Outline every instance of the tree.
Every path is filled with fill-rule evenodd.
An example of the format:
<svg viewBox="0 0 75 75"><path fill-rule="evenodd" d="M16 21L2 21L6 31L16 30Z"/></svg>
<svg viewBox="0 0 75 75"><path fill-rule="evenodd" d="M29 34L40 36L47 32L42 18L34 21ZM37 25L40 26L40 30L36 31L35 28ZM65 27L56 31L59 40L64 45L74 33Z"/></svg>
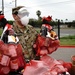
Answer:
<svg viewBox="0 0 75 75"><path fill-rule="evenodd" d="M64 19L67 21L68 21L68 19Z"/></svg>
<svg viewBox="0 0 75 75"><path fill-rule="evenodd" d="M41 17L40 18L41 12L39 9L37 12L36 10L36 14L38 17L39 20Z"/></svg>

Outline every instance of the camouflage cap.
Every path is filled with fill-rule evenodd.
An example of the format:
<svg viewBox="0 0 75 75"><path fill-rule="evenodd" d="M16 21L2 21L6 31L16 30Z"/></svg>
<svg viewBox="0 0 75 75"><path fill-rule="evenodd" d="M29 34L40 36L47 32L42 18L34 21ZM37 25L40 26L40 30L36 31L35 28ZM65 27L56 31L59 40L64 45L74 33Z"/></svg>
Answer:
<svg viewBox="0 0 75 75"><path fill-rule="evenodd" d="M29 13L26 7L23 7L19 9L18 12L18 16L21 18L25 16L29 16Z"/></svg>
<svg viewBox="0 0 75 75"><path fill-rule="evenodd" d="M13 14L17 15L18 14L18 10L23 7L26 7L24 6L18 6L14 8L12 8L12 14Z"/></svg>

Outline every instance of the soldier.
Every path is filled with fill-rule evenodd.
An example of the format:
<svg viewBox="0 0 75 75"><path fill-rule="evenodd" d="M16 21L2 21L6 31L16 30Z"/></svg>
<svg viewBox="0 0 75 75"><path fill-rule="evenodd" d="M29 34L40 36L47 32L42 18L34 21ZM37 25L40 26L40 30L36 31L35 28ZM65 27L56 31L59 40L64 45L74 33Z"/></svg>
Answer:
<svg viewBox="0 0 75 75"><path fill-rule="evenodd" d="M29 12L27 10L24 6L19 6L15 8L12 8L12 15L15 21L13 24L13 28L17 34L19 34L18 38L19 38L20 43L22 46L25 59L26 60L28 61L34 58L35 54L34 56L33 47L33 45L35 41L37 33L35 29L36 28L34 28L30 25L28 25L29 20L28 15L29 17Z"/></svg>
<svg viewBox="0 0 75 75"><path fill-rule="evenodd" d="M2 11L0 11L0 29L2 26L3 30L5 26L8 22L5 17Z"/></svg>
<svg viewBox="0 0 75 75"><path fill-rule="evenodd" d="M50 40L51 45L51 47L49 49L49 54L50 54L57 50L60 45L60 40L59 42L58 36L55 31L54 31L52 26L51 26L49 22L52 20L52 16L47 16L49 17L43 17L42 21L42 25L41 29L43 30L45 27L47 29L46 33L47 31L47 35L44 36L47 37L48 37L46 40L49 41L49 39L48 38L50 38L51 42Z"/></svg>
<svg viewBox="0 0 75 75"><path fill-rule="evenodd" d="M54 31L52 27L49 23L52 19L53 18L49 16L47 17L43 17L42 21L42 25L41 30L46 29L44 30L48 30L45 32L48 32L44 35L47 37L49 37L53 40L57 40L58 38L58 37L55 31ZM42 36L44 34L43 32Z"/></svg>

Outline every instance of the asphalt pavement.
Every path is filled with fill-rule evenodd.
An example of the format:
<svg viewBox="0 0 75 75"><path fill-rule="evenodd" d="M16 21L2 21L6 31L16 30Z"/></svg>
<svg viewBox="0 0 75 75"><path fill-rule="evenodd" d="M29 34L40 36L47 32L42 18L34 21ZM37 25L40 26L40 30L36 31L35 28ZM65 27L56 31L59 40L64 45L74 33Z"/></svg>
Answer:
<svg viewBox="0 0 75 75"><path fill-rule="evenodd" d="M60 29L60 37L72 35L75 35L75 29L69 29L63 28L65 29ZM58 29L54 29L54 30L58 35Z"/></svg>
<svg viewBox="0 0 75 75"><path fill-rule="evenodd" d="M61 59L67 62L71 62L71 56L74 55L75 55L75 47L60 47L57 49L58 50L49 55L52 57L58 60Z"/></svg>

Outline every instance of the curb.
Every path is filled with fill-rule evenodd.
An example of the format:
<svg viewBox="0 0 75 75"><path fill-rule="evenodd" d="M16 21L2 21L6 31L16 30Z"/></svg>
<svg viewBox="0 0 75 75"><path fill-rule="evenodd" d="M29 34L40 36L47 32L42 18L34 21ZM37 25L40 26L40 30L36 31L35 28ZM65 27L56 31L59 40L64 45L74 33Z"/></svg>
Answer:
<svg viewBox="0 0 75 75"><path fill-rule="evenodd" d="M75 48L75 46L59 46L59 48Z"/></svg>

